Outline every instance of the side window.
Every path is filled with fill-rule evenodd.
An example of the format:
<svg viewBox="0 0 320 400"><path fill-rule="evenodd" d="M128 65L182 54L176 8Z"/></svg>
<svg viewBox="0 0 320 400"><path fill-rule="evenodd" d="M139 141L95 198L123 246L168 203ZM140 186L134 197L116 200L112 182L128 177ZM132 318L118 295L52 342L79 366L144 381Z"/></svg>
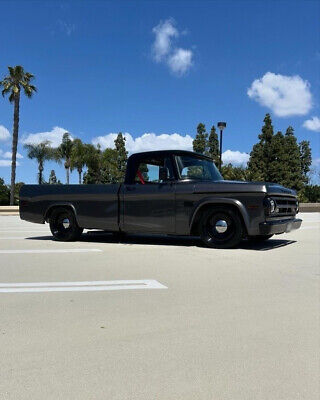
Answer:
<svg viewBox="0 0 320 400"><path fill-rule="evenodd" d="M170 159L166 158L155 158L151 159L146 159L139 162L135 177L135 183L140 184L153 184L162 183L174 178L172 167Z"/></svg>

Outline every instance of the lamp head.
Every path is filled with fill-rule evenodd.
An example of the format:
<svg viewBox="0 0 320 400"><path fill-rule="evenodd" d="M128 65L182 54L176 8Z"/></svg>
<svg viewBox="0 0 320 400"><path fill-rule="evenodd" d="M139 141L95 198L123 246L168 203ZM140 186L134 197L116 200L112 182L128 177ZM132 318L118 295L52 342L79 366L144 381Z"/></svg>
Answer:
<svg viewBox="0 0 320 400"><path fill-rule="evenodd" d="M220 131L223 131L226 127L226 122L218 122L217 126Z"/></svg>

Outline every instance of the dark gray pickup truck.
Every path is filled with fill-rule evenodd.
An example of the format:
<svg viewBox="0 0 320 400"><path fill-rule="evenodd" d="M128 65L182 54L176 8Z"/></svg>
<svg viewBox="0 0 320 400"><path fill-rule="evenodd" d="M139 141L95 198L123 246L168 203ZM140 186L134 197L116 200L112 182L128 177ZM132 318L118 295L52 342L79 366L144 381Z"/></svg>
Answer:
<svg viewBox="0 0 320 400"><path fill-rule="evenodd" d="M275 234L283 233L300 227L302 221L296 218L299 206L295 191L273 183L225 181L210 158L192 152L168 150L139 153L131 155L128 160L125 180L123 184L89 185L23 185L20 192L20 215L21 219L37 223L49 222L51 231L56 240L67 241L78 239L84 229L97 229L117 233L147 233L200 236L205 245L216 248L227 248L237 246L244 237L253 241L263 241Z"/></svg>

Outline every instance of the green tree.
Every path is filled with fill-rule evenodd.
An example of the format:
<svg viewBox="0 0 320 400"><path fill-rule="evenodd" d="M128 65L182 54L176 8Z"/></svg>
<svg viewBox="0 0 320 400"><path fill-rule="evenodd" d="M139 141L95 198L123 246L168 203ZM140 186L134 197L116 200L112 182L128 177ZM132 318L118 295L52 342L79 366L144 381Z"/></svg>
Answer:
<svg viewBox="0 0 320 400"><path fill-rule="evenodd" d="M197 134L194 140L193 141L193 150L198 153L202 154L206 154L205 153L207 149L207 139L208 135L206 132L205 124L199 123L197 127Z"/></svg>
<svg viewBox="0 0 320 400"><path fill-rule="evenodd" d="M45 161L55 159L55 153L54 149L52 149L50 145L50 140L49 142L48 140L38 144L25 144L24 147L27 151L27 154L28 158L32 159L36 159L38 163L38 184L43 184L44 182L43 175L44 165Z"/></svg>
<svg viewBox="0 0 320 400"><path fill-rule="evenodd" d="M259 137L259 142L253 146L248 164L249 174L251 180L271 181L270 161L272 153L271 143L273 136L273 128L271 119L270 114L266 114L261 132L258 137Z"/></svg>
<svg viewBox="0 0 320 400"><path fill-rule="evenodd" d="M64 161L64 165L66 172L66 183L69 184L70 173L71 163L71 157L73 145L73 142L68 132L67 132L63 134L62 142L56 151L56 159L59 163L60 162Z"/></svg>
<svg viewBox="0 0 320 400"><path fill-rule="evenodd" d="M285 153L284 161L279 165L279 169L282 169L285 173L284 178L278 180L278 182L287 187L292 188L298 191L302 189L304 183L303 178L301 167L300 152L296 137L294 135L294 130L290 125L286 131L284 138L284 155Z"/></svg>
<svg viewBox="0 0 320 400"><path fill-rule="evenodd" d="M7 186L2 178L0 178L0 205L7 205L9 204L10 196L10 192L8 186Z"/></svg>
<svg viewBox="0 0 320 400"><path fill-rule="evenodd" d="M103 179L103 183L116 183L120 181L119 176L120 178L120 175L118 163L118 154L116 149L115 149L108 148L103 151L102 156L102 163Z"/></svg>
<svg viewBox="0 0 320 400"><path fill-rule="evenodd" d="M19 203L19 193L21 188L24 184L24 182L17 182L16 184L15 182L14 193L14 205L18 205ZM10 189L11 191L11 188Z"/></svg>
<svg viewBox="0 0 320 400"><path fill-rule="evenodd" d="M11 174L10 205L14 205L14 192L16 172L16 158L18 141L19 123L20 104L20 100L21 90L28 98L32 97L33 93L37 91L36 87L30 83L34 79L34 75L28 72L26 72L22 66L16 66L14 67L8 67L9 73L0 83L0 87L2 87L2 95L4 96L8 94L10 103L14 103L13 129L12 142L12 153Z"/></svg>
<svg viewBox="0 0 320 400"><path fill-rule="evenodd" d="M117 162L117 168L116 181L119 182L123 182L124 180L128 156L128 152L126 150L125 142L126 140L122 133L120 132L114 142L115 146Z"/></svg>
<svg viewBox="0 0 320 400"><path fill-rule="evenodd" d="M247 174L248 176L247 169L245 168L240 166L238 167L234 166L230 163L222 167L222 169L221 173L224 179L226 180L245 181L248 179Z"/></svg>
<svg viewBox="0 0 320 400"><path fill-rule="evenodd" d="M207 155L212 158L217 167L219 166L219 155L220 155L218 135L217 135L215 126L213 125L211 129L207 144L207 148L206 155Z"/></svg>
<svg viewBox="0 0 320 400"><path fill-rule="evenodd" d="M304 183L307 184L309 180L308 175L312 162L311 150L310 146L310 142L304 140L299 143L300 160L301 164L301 169Z"/></svg>
<svg viewBox="0 0 320 400"><path fill-rule="evenodd" d="M85 167L87 158L88 157L87 152L87 148L82 142L80 139L74 139L71 151L70 164L71 169L76 169L79 175L79 184L83 183L82 182L82 176L83 168Z"/></svg>
<svg viewBox="0 0 320 400"><path fill-rule="evenodd" d="M269 181L274 182L278 182L278 183L286 181L287 172L286 168L282 167L285 165L287 157L286 153L284 136L280 130L272 137L271 144L271 152L269 162L268 160L269 166Z"/></svg>
<svg viewBox="0 0 320 400"><path fill-rule="evenodd" d="M83 184L98 184L103 183L104 179L103 174L103 156L101 151L100 144L96 147L91 144L86 144L86 160L87 170L83 178Z"/></svg>
<svg viewBox="0 0 320 400"><path fill-rule="evenodd" d="M307 185L304 189L304 195L306 199L307 202L320 202L320 186L318 185Z"/></svg>
<svg viewBox="0 0 320 400"><path fill-rule="evenodd" d="M61 184L60 180L57 179L56 175L54 170L51 170L48 183L51 184Z"/></svg>

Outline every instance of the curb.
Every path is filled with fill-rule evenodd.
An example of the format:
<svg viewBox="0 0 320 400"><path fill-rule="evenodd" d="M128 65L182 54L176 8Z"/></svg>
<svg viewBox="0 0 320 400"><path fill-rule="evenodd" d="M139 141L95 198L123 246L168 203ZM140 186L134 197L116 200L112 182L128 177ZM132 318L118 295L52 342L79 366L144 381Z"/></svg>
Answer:
<svg viewBox="0 0 320 400"><path fill-rule="evenodd" d="M19 206L0 206L0 214L1 216L14 215L19 215Z"/></svg>

